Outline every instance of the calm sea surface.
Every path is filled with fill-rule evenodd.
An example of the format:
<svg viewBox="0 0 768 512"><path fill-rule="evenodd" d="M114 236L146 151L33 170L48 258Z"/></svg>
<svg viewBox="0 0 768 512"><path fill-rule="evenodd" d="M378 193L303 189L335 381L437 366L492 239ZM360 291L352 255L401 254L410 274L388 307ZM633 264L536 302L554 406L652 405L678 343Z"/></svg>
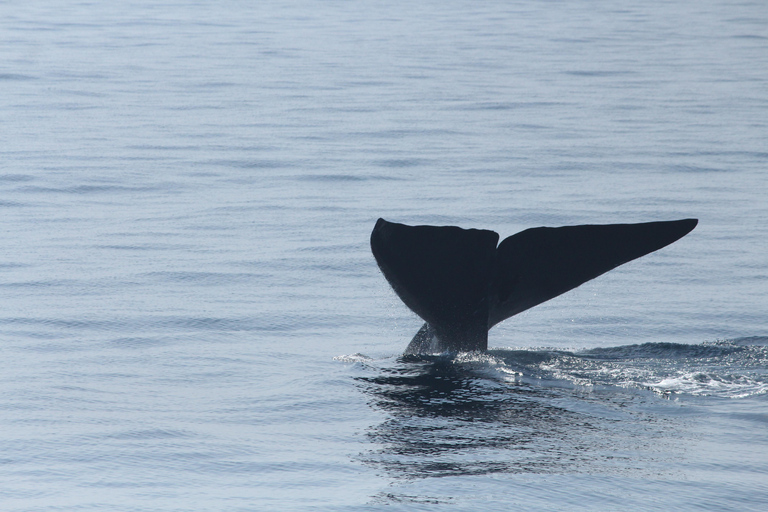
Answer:
<svg viewBox="0 0 768 512"><path fill-rule="evenodd" d="M454 511L561 510L565 511L766 510L768 485L768 2L757 1L355 2L51 2L0 3L0 508L4 511ZM489 354L406 359L399 356L421 323L390 290L369 252L368 237L377 217L399 222L493 229L505 237L528 227L700 218L696 231L672 245L493 328Z"/></svg>

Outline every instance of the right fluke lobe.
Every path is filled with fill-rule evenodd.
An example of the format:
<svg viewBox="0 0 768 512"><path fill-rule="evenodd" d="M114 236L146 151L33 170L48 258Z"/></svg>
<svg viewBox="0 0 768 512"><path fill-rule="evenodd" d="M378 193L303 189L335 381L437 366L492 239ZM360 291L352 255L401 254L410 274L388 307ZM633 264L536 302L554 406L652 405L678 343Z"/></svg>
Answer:
<svg viewBox="0 0 768 512"><path fill-rule="evenodd" d="M629 224L569 226L555 228L543 227L528 229L504 239L497 249L496 269L493 280L489 328L503 320L557 296L623 264L662 248L685 236L698 224L696 219Z"/></svg>

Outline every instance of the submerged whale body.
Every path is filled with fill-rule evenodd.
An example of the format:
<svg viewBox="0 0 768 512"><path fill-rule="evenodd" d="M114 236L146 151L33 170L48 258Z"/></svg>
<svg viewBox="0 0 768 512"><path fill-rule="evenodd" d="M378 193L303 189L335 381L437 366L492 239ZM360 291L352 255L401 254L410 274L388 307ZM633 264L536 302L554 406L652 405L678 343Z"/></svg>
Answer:
<svg viewBox="0 0 768 512"><path fill-rule="evenodd" d="M568 291L618 266L669 245L694 229L698 221L694 219L649 223L530 228L498 242L499 236L495 231L443 226L411 226L390 222L379 218L371 235L371 249L381 271L402 301L426 322L407 347L406 354L445 352L483 351L487 349L488 330L499 322Z"/></svg>

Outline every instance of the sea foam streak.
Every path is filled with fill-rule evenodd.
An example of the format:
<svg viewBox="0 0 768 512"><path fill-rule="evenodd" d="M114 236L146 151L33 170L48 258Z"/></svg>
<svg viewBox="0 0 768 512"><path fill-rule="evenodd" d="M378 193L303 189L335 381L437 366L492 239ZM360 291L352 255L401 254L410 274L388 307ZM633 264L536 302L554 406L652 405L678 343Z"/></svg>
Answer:
<svg viewBox="0 0 768 512"><path fill-rule="evenodd" d="M768 392L768 349L765 338L756 337L691 345L670 343L652 343L585 350L576 352L553 351L535 351L527 357L527 361L516 358L520 351L495 351L496 355L522 374L540 378L562 380L583 386L613 386L647 389L666 396L681 394L741 398Z"/></svg>

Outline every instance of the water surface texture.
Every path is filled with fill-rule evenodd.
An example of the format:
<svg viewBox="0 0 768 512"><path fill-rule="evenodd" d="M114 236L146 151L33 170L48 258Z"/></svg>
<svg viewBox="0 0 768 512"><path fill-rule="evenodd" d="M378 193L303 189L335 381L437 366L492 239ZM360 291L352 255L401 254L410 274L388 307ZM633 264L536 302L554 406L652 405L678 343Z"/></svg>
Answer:
<svg viewBox="0 0 768 512"><path fill-rule="evenodd" d="M768 13L765 1L349 2L42 2L0 4L0 350L0 509L11 512L90 511L420 510L503 511L764 510L768 491ZM378 217L398 222L493 229L505 237L528 227L700 218L700 225L684 239L500 324L489 333L489 354L415 358L400 356L421 323L390 290L372 258L367 239Z"/></svg>

